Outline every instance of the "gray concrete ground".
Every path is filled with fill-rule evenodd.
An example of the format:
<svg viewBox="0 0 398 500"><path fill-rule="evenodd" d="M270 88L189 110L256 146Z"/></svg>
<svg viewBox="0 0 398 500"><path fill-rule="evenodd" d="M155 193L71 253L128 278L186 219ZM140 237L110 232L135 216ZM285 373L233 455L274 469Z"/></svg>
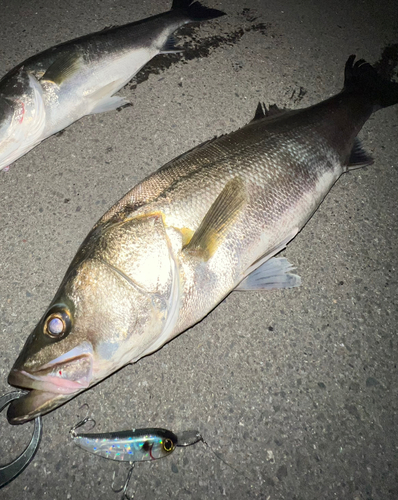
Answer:
<svg viewBox="0 0 398 500"><path fill-rule="evenodd" d="M303 278L302 288L272 293L232 293L209 316L156 353L122 370L45 417L42 443L31 466L0 494L3 499L119 499L110 489L114 470L118 484L124 480L128 467L87 454L71 444L67 431L85 412L80 405L87 403L100 431L157 425L177 431L197 427L215 452L235 468L228 467L202 444L176 451L169 459L137 465L129 488L137 500L170 498L302 500L321 499L380 500L398 498L397 453L397 268L398 106L374 114L360 134L365 148L375 157L375 165L341 177L311 221L284 252ZM49 303L80 243L98 218L134 184L172 158L211 137L234 130L250 120L259 100L297 108L313 104L341 90L345 60L353 52L371 62L380 61L384 47L398 42L398 4L394 1L333 2L236 0L204 0L207 5L225 10L228 16L194 29L184 29L179 39L191 47L185 56L160 56L135 84L128 85L122 92L134 105L119 112L86 117L30 152L0 176L0 336L0 393L8 392L7 375L24 342ZM146 17L168 9L170 1L98 0L79 1L1 0L0 75L34 53L62 41L112 25ZM29 439L32 426L10 427L3 414L0 423L2 464L16 456Z"/></svg>

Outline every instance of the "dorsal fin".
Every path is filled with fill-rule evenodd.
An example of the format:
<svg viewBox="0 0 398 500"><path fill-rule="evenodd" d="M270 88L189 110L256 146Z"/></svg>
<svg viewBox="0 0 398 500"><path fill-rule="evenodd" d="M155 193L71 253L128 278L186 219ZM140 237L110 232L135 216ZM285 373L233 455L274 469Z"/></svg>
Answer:
<svg viewBox="0 0 398 500"><path fill-rule="evenodd" d="M288 111L286 108L280 109L276 104L270 105L269 104L268 110L264 102L263 103L259 102L253 119L252 120L252 121L256 121L265 118L273 117L279 115L280 115Z"/></svg>
<svg viewBox="0 0 398 500"><path fill-rule="evenodd" d="M252 120L253 121L255 121L266 117L268 115L264 114L266 109L265 104L263 108L263 103L259 102L255 112L255 114Z"/></svg>

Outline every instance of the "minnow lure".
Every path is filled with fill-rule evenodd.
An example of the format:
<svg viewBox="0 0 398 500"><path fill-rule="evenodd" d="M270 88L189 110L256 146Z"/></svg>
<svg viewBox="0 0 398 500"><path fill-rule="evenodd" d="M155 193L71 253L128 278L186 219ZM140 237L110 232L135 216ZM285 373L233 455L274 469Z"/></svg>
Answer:
<svg viewBox="0 0 398 500"><path fill-rule="evenodd" d="M128 496L127 490L134 468L136 462L145 461L151 461L166 457L172 453L176 447L186 447L195 444L200 441L221 461L237 473L241 472L227 462L212 449L202 436L199 431L189 430L182 432L177 435L168 430L160 428L146 428L95 434L91 433L77 434L75 430L91 420L95 426L95 421L91 418L87 417L71 428L70 433L75 444L81 448L93 454L109 459L117 461L125 461L130 462L131 466L123 486L119 489L114 489L113 482L111 488L115 493L123 492L122 500L133 500L134 496Z"/></svg>
<svg viewBox="0 0 398 500"><path fill-rule="evenodd" d="M188 446L202 440L201 435L196 431L187 431L181 434L179 439L176 434L168 430L160 428L145 428L96 434L90 433L76 434L75 429L92 419L86 418L71 430L72 439L75 444L81 448L93 454L109 459L117 461L137 462L142 461L151 461L163 458L169 455L175 450L176 446Z"/></svg>

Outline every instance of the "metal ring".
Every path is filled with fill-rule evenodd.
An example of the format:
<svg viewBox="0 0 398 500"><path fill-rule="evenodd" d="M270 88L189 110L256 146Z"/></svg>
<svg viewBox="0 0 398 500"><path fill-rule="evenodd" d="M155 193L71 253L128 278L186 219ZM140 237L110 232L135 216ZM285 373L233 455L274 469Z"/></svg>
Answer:
<svg viewBox="0 0 398 500"><path fill-rule="evenodd" d="M41 416L35 417L34 425L34 429L31 441L22 454L13 461L6 465L0 466L0 488L6 485L16 478L29 464L33 459L36 452L39 446L42 434L42 425ZM26 393L19 391L13 391L0 397L0 412L12 401L25 395Z"/></svg>

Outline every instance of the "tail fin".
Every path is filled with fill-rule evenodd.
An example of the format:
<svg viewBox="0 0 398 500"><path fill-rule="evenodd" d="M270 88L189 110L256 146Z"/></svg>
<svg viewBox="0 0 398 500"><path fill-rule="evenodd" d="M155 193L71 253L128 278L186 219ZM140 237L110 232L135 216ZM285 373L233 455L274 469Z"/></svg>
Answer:
<svg viewBox="0 0 398 500"><path fill-rule="evenodd" d="M345 75L344 90L347 92L359 93L367 96L373 104L375 110L393 105L398 103L398 83L384 79L378 73L370 64L361 59L354 63L356 55L351 55L348 59L345 66Z"/></svg>
<svg viewBox="0 0 398 500"><path fill-rule="evenodd" d="M197 22L216 18L225 15L225 13L219 10L210 8L203 6L200 2L191 0L173 0L171 10L181 10L193 21L197 21Z"/></svg>

